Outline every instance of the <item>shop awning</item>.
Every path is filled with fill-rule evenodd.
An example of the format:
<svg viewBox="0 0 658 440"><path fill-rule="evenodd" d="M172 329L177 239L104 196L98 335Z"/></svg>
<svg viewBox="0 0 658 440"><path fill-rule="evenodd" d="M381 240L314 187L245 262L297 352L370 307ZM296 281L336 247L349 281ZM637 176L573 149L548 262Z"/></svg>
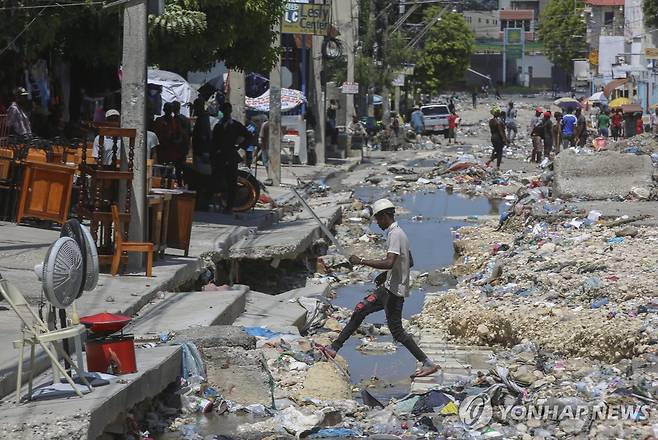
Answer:
<svg viewBox="0 0 658 440"><path fill-rule="evenodd" d="M622 79L616 79L611 81L604 86L604 93L607 98L609 98L612 92L616 89L623 85L624 85L630 81L630 78L624 78Z"/></svg>

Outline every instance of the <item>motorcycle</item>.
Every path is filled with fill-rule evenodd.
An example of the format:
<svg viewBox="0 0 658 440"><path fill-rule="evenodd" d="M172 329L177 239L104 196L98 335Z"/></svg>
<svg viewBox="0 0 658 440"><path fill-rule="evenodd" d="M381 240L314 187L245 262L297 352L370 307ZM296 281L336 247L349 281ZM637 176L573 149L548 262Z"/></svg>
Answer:
<svg viewBox="0 0 658 440"><path fill-rule="evenodd" d="M266 190L261 182L256 179L249 168L241 167L238 169L237 182L237 189L233 209L234 212L245 212L251 210L256 204L260 198L261 191ZM183 169L183 179L187 184L189 189L199 192L204 192L212 194L222 193L226 191L222 181L217 171L213 172L209 174L201 170L189 165L185 165Z"/></svg>

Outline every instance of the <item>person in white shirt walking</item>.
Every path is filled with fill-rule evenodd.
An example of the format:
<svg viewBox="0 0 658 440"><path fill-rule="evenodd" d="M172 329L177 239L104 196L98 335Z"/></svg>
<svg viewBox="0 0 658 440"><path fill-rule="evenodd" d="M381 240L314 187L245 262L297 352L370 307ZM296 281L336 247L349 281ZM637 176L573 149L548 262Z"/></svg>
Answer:
<svg viewBox="0 0 658 440"><path fill-rule="evenodd" d="M374 216L380 228L387 232L387 256L381 260L368 260L352 255L348 260L353 264L359 264L386 271L378 276L375 282L377 286L374 292L369 295L357 304L349 322L343 329L335 341L330 346L322 347L322 351L328 356L335 357L337 352L347 340L359 327L363 321L369 314L384 310L386 315L387 324L395 341L402 343L422 365L411 377L419 377L430 376L441 368L431 360L427 356L418 346L411 335L406 332L402 325L402 311L405 298L410 295L409 278L413 262L408 239L405 233L395 220L395 207L388 199L382 199L375 202L372 208Z"/></svg>

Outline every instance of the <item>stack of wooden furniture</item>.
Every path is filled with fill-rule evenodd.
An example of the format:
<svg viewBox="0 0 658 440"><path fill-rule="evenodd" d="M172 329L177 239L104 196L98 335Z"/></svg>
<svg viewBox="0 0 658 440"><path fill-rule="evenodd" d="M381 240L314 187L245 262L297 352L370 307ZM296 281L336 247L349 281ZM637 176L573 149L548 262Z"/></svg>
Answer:
<svg viewBox="0 0 658 440"><path fill-rule="evenodd" d="M89 219L91 223L91 234L96 242L99 253L99 264L108 266L112 264L114 252L113 233L112 205L117 204L119 208L119 216L123 223L128 225L130 221L130 215L132 192L131 182L133 177L134 153L136 130L109 126L102 126L98 128L99 146L97 157L99 158L96 164L90 163L87 158L91 156L87 144L83 145L80 164L81 182L77 212L81 218ZM111 164L102 164L105 156L105 138L112 138ZM122 170L121 165L122 148L127 156L127 167ZM122 255L123 263L127 262L127 257ZM125 139L128 139L128 145L123 144ZM128 227L123 232L127 237Z"/></svg>

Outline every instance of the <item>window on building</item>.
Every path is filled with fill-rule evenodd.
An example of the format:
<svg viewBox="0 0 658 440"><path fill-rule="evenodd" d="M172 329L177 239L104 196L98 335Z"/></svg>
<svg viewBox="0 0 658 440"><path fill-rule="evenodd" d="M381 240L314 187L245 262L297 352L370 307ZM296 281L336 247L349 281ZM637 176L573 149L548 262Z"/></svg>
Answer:
<svg viewBox="0 0 658 440"><path fill-rule="evenodd" d="M486 19L485 22L485 24L489 24L489 19Z"/></svg>
<svg viewBox="0 0 658 440"><path fill-rule="evenodd" d="M533 76L533 66L528 66L528 74L531 79Z"/></svg>
<svg viewBox="0 0 658 440"><path fill-rule="evenodd" d="M524 31L526 32L530 32L530 21L528 20L524 20L523 25Z"/></svg>
<svg viewBox="0 0 658 440"><path fill-rule="evenodd" d="M606 26L610 26L613 24L614 18L614 12L610 11L611 12L604 12L604 25Z"/></svg>
<svg viewBox="0 0 658 440"><path fill-rule="evenodd" d="M481 18L478 18L478 23L481 23Z"/></svg>

